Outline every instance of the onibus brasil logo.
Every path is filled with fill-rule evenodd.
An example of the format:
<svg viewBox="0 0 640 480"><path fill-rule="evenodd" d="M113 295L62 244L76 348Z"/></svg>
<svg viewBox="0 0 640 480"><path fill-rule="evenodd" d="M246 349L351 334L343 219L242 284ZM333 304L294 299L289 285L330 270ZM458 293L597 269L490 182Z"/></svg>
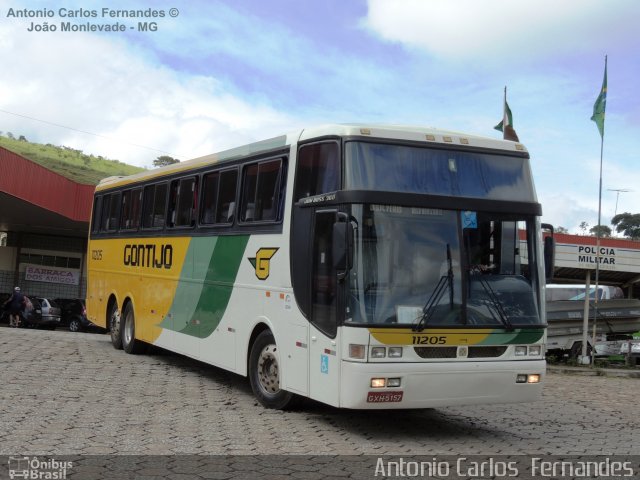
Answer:
<svg viewBox="0 0 640 480"><path fill-rule="evenodd" d="M73 466L73 462L69 461L60 461L50 458L47 459L43 458L23 456L10 456L8 460L9 474L9 479L27 479L50 480L63 480L67 478L67 475Z"/></svg>
<svg viewBox="0 0 640 480"><path fill-rule="evenodd" d="M248 259L252 265L255 269L255 273L257 278L261 280L265 280L269 277L270 271L270 260L275 254L279 248L261 248L256 252L256 256Z"/></svg>

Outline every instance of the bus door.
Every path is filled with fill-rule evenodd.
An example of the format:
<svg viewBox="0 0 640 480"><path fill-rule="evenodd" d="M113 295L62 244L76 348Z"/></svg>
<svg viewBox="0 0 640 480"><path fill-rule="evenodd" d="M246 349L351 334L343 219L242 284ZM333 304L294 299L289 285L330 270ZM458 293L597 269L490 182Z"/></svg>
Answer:
<svg viewBox="0 0 640 480"><path fill-rule="evenodd" d="M337 326L338 320L337 314L339 302L338 272L334 264L334 227L338 214L335 210L319 210L314 213L312 240L311 301L311 321L309 343L309 352L310 356L309 365L309 380L310 396L315 399L333 405L338 405L339 397L340 373L340 344Z"/></svg>

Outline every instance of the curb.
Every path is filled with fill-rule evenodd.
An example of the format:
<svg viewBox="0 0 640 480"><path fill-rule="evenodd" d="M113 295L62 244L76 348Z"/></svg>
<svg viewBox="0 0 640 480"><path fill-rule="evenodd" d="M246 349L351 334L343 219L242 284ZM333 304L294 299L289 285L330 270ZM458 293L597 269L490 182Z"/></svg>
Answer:
<svg viewBox="0 0 640 480"><path fill-rule="evenodd" d="M636 369L613 369L599 368L579 367L575 367L552 365L547 365L547 372L551 373L584 376L600 376L624 378L640 378L640 370Z"/></svg>

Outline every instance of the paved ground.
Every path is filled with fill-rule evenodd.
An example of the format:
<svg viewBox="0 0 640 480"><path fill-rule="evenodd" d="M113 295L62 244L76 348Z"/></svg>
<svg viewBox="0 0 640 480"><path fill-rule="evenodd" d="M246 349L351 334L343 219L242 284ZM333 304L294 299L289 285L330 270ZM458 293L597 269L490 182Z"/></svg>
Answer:
<svg viewBox="0 0 640 480"><path fill-rule="evenodd" d="M256 404L246 379L170 353L134 356L113 349L106 335L1 328L0 333L0 413L0 455L142 454L147 455L185 454L244 455L266 454L413 455L508 455L523 454L640 455L638 401L640 397L640 380L631 378L589 377L550 373L542 400L532 404L445 408L422 411L355 412L338 410L308 401L294 412L269 411Z"/></svg>

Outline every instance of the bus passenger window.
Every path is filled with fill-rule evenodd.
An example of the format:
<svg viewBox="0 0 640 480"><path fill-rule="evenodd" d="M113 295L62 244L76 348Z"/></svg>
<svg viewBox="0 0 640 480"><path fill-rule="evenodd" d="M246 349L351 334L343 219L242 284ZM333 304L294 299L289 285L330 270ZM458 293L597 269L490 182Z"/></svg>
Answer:
<svg viewBox="0 0 640 480"><path fill-rule="evenodd" d="M143 209L143 228L159 228L164 226L164 225L167 191L167 183L151 185L144 188Z"/></svg>
<svg viewBox="0 0 640 480"><path fill-rule="evenodd" d="M298 153L298 158L295 184L294 203L306 197L339 190L340 186L339 180L340 176L339 149L338 142L328 142L302 146Z"/></svg>
<svg viewBox="0 0 640 480"><path fill-rule="evenodd" d="M245 168L244 173L242 208L241 220L245 222L264 221L273 221L277 220L278 210L279 182L282 164L282 160L278 159L251 165Z"/></svg>
<svg viewBox="0 0 640 480"><path fill-rule="evenodd" d="M95 197L94 202L92 214L92 222L91 233L97 233L100 228L100 216L102 201L102 196L98 197Z"/></svg>
<svg viewBox="0 0 640 480"><path fill-rule="evenodd" d="M216 223L227 224L232 224L234 221L236 211L235 204L238 175L237 169L234 169L221 172L219 186L218 199L216 209Z"/></svg>
<svg viewBox="0 0 640 480"><path fill-rule="evenodd" d="M121 229L126 230L136 230L139 228L140 218L140 213L142 190L140 189L133 190L128 190L122 193L122 198Z"/></svg>
<svg viewBox="0 0 640 480"><path fill-rule="evenodd" d="M202 188L202 207L201 218L200 220L202 224L211 224L215 223L215 216L218 193L218 185L220 174L217 172L205 175L203 179Z"/></svg>
<svg viewBox="0 0 640 480"><path fill-rule="evenodd" d="M177 201L179 185L178 179L171 182L169 189L169 199L166 223L169 228L175 226L176 218Z"/></svg>
<svg viewBox="0 0 640 480"><path fill-rule="evenodd" d="M102 198L102 209L100 219L100 231L107 231L109 224L109 215L110 201L111 195L104 195Z"/></svg>
<svg viewBox="0 0 640 480"><path fill-rule="evenodd" d="M195 225L195 209L196 205L195 200L197 198L196 191L196 178L189 178L180 180L178 191L177 207L174 213L174 225L181 227L190 227Z"/></svg>
<svg viewBox="0 0 640 480"><path fill-rule="evenodd" d="M101 221L101 231L114 231L118 229L120 195L115 193L103 196L103 201Z"/></svg>

